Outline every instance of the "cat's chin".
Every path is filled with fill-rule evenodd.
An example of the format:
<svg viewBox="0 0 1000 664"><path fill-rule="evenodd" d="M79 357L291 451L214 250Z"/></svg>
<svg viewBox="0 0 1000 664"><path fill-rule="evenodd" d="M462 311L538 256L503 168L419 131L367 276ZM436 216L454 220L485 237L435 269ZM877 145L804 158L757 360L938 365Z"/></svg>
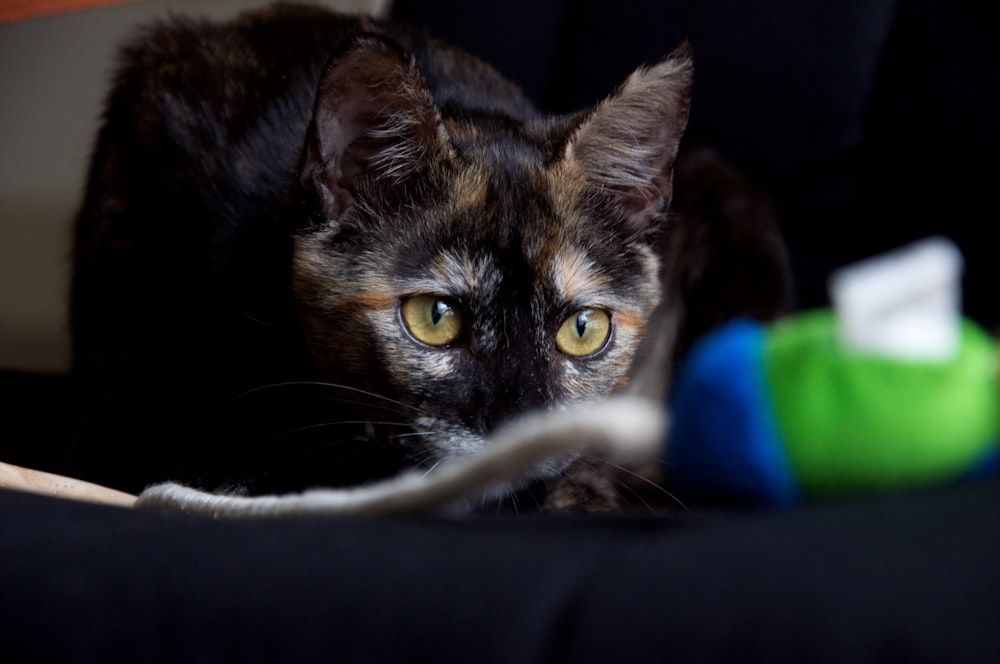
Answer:
<svg viewBox="0 0 1000 664"><path fill-rule="evenodd" d="M479 434L463 427L446 424L428 418L417 423L423 430L432 432L421 442L425 447L421 455L425 460L420 464L431 471L436 467L471 456L480 455L496 447L494 436ZM575 451L565 451L530 465L529 469L523 473L518 481L496 489L498 494L505 494L512 490L520 490L535 482L542 482L560 477L569 466L580 457L580 453ZM528 450L523 451L526 458L521 459L515 450L506 451L494 450L506 458L506 463L519 467L530 464L528 455L535 452Z"/></svg>
<svg viewBox="0 0 1000 664"><path fill-rule="evenodd" d="M561 485L563 481L571 472L574 462L581 458L581 454L572 452L563 456L548 459L531 465L525 470L523 465L530 462L530 453L523 458L507 453L503 454L502 463L511 469L511 475L517 474L517 478L509 477L502 481L486 482L479 492L478 500L465 505L479 503L479 509L491 510L500 508L505 505L517 507L518 497L524 492L530 492L535 494L534 504L539 508L544 508L544 499L538 497L546 495L551 488Z"/></svg>

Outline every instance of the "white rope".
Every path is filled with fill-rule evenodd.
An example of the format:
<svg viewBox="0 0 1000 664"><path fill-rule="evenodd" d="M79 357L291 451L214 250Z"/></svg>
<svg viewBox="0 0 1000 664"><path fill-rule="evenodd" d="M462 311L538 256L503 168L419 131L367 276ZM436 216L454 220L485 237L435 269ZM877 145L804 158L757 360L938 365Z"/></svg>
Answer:
<svg viewBox="0 0 1000 664"><path fill-rule="evenodd" d="M381 482L351 488L310 490L301 493L250 497L209 493L174 483L159 484L146 488L135 505L142 508L177 511L215 517L270 517L304 515L363 515L417 513L440 510L458 504L464 499L484 496L531 476L546 461L581 453L593 454L622 466L634 466L654 460L660 455L668 424L666 414L660 406L640 398L621 396L559 412L542 412L529 414L494 434L482 452L443 463L431 473L407 472Z"/></svg>

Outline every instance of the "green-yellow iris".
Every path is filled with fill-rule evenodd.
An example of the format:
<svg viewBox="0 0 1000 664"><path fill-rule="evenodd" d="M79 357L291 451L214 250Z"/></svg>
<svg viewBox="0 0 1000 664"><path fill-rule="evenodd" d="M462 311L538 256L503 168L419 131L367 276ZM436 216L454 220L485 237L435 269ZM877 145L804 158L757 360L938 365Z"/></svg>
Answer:
<svg viewBox="0 0 1000 664"><path fill-rule="evenodd" d="M418 295L404 299L401 308L402 318L407 328L415 339L430 346L444 346L453 342L460 336L463 328L463 322L460 310L443 297L431 295Z"/></svg>
<svg viewBox="0 0 1000 664"><path fill-rule="evenodd" d="M593 354L603 347L610 335L611 329L610 315L606 312L598 309L585 309L574 313L565 320L559 329L556 336L556 344L560 351L570 356L581 357Z"/></svg>

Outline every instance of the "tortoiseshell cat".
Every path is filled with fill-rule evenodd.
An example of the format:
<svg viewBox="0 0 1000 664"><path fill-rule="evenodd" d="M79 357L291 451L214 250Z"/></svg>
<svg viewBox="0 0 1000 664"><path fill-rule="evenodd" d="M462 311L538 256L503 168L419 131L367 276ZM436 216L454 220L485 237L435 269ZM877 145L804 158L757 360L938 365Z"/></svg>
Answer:
<svg viewBox="0 0 1000 664"><path fill-rule="evenodd" d="M621 390L628 384L632 361L661 299L661 242L671 196L673 166L687 118L693 64L684 51L634 73L598 107L567 117L544 117L509 83L484 63L406 27L289 4L246 14L225 25L176 19L148 29L124 50L97 143L76 237L72 307L74 370L83 403L76 475L132 491L164 478L214 485L229 480L259 491L354 483L476 452L494 427L528 410L560 408ZM527 489L545 507L607 508L617 503L614 488L599 464L580 457L542 466Z"/></svg>

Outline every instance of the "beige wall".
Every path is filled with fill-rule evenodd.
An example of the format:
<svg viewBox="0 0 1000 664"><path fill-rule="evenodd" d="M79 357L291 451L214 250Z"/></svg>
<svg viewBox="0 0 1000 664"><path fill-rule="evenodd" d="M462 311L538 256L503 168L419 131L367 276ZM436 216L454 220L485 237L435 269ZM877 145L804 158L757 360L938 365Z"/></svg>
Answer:
<svg viewBox="0 0 1000 664"><path fill-rule="evenodd" d="M224 17L249 6L265 4L262 0L150 0L0 25L0 369L63 373L69 366L69 344L65 321L65 307L68 278L70 225L81 194L87 162L116 46L134 24L175 12ZM327 0L326 4L343 9L379 14L387 10L389 0Z"/></svg>

